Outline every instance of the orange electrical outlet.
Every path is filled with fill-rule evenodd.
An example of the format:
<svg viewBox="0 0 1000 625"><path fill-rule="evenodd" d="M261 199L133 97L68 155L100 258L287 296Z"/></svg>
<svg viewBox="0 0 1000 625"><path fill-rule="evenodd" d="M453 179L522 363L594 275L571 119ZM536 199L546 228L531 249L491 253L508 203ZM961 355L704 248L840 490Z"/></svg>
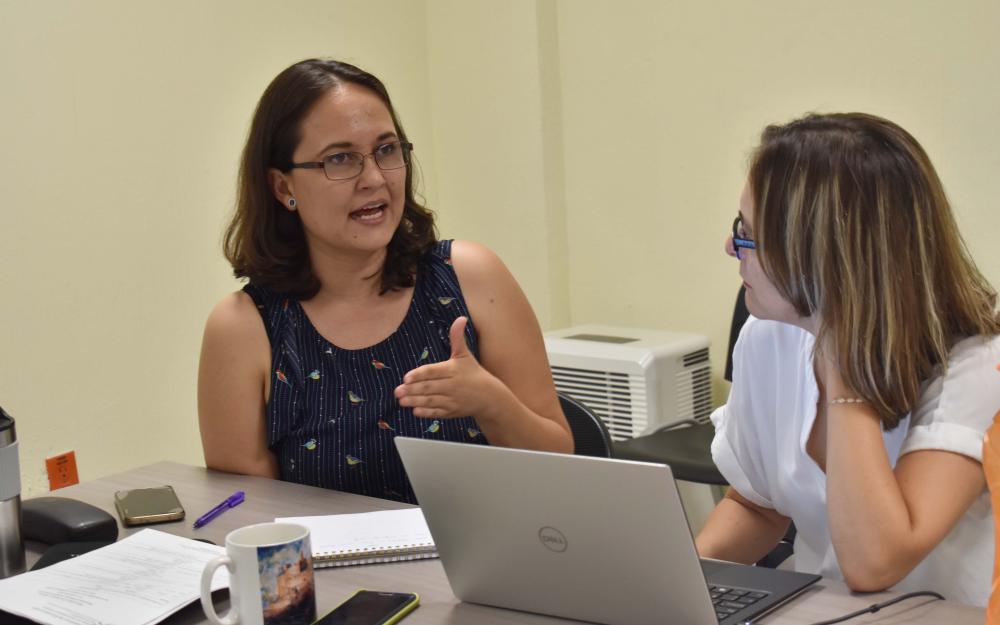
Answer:
<svg viewBox="0 0 1000 625"><path fill-rule="evenodd" d="M50 490L54 490L79 483L75 452L71 451L46 459L46 466L49 482Z"/></svg>

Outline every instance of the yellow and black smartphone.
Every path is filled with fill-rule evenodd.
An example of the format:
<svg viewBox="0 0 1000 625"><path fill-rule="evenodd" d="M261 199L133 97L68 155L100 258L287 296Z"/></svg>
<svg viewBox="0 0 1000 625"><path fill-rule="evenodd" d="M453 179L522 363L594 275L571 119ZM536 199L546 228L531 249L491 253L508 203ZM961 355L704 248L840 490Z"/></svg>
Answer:
<svg viewBox="0 0 1000 625"><path fill-rule="evenodd" d="M130 526L180 520L184 518L185 512L176 494L171 486L167 485L158 487L126 490L116 492L114 498L117 511L124 525Z"/></svg>
<svg viewBox="0 0 1000 625"><path fill-rule="evenodd" d="M397 622L417 607L419 603L419 596L415 593L384 592L367 590L360 590L333 610L317 620L313 625L391 625Z"/></svg>

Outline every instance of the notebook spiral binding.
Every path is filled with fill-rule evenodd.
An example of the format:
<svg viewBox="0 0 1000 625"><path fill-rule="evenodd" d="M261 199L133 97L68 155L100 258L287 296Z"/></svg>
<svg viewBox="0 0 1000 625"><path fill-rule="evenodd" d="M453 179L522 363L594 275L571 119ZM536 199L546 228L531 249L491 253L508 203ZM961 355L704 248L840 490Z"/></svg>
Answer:
<svg viewBox="0 0 1000 625"><path fill-rule="evenodd" d="M319 568L406 561L438 557L436 548L431 542L422 544L403 545L390 548L374 549L354 549L341 552L319 552L313 554L314 567Z"/></svg>

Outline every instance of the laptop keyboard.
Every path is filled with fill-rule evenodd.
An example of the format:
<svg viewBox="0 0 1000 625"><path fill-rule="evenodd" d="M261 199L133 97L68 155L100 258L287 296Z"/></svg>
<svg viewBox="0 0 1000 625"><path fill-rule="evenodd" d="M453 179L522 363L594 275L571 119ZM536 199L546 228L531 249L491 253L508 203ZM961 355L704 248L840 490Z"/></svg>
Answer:
<svg viewBox="0 0 1000 625"><path fill-rule="evenodd" d="M768 593L743 589L713 585L709 585L710 593L717 617L720 621L751 605L768 596Z"/></svg>

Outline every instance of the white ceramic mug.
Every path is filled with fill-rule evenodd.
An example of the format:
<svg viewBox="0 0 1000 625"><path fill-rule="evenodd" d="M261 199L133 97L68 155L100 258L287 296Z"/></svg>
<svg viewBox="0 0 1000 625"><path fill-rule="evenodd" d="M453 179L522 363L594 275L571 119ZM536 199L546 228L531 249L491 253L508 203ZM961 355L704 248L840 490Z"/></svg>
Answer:
<svg viewBox="0 0 1000 625"><path fill-rule="evenodd" d="M282 523L263 523L240 528L229 533L225 539L226 555L215 558L206 565L201 579L201 599L203 608L209 620L217 625L308 625L316 619L315 591L309 530L301 525ZM211 596L211 583L216 570L224 565L230 574L230 611L221 618L215 611Z"/></svg>

